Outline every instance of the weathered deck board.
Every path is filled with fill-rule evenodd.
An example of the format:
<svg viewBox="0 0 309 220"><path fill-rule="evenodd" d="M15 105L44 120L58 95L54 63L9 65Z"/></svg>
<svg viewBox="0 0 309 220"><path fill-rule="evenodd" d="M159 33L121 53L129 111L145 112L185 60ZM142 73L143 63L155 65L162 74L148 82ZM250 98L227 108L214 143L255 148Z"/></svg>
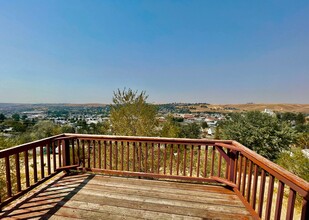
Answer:
<svg viewBox="0 0 309 220"><path fill-rule="evenodd" d="M251 219L251 216L237 196L231 191L221 186L214 186L197 184L150 180L106 176L85 174L66 176L59 179L24 200L20 203L7 208L0 214L0 218L7 219L111 219Z"/></svg>

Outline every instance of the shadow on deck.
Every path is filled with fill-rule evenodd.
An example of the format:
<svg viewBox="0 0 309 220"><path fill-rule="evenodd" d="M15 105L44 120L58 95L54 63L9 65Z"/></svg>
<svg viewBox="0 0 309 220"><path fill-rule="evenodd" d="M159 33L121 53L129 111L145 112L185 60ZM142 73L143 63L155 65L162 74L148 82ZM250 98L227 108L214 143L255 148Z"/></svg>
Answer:
<svg viewBox="0 0 309 220"><path fill-rule="evenodd" d="M0 219L100 219L252 219L249 213L237 195L231 190L222 186L207 185L177 182L139 179L86 174L78 174L76 175L68 175L60 177L48 185L19 202L4 209L0 215Z"/></svg>

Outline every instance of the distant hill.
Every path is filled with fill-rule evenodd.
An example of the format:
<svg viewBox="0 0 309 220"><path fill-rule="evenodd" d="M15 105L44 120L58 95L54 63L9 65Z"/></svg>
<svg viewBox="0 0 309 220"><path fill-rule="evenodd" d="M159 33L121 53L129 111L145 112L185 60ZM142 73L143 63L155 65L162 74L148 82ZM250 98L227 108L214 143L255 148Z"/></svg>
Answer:
<svg viewBox="0 0 309 220"><path fill-rule="evenodd" d="M221 112L226 112L224 113L231 112L252 111L256 110L258 111L262 111L266 109L269 109L273 111L280 112L299 112L309 114L309 104L260 104L251 103L247 104L220 104L198 105L190 105L190 111L193 112L214 112L212 111Z"/></svg>

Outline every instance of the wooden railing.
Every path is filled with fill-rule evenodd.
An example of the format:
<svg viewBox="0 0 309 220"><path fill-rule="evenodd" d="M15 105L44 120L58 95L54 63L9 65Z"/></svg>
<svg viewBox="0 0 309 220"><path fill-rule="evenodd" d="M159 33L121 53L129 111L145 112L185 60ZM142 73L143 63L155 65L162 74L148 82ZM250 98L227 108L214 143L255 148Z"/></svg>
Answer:
<svg viewBox="0 0 309 220"><path fill-rule="evenodd" d="M63 170L75 169L84 171L95 172L112 175L133 176L148 178L176 179L177 180L223 184L233 189L254 217L266 219L292 219L296 208L295 201L302 200L301 219L308 219L308 199L309 183L296 176L234 141L209 140L201 139L183 139L140 137L112 136L92 135L64 134L35 142L0 151L0 167L2 162L5 179L4 188L5 193L0 196L1 200L0 208L6 205L51 177Z"/></svg>

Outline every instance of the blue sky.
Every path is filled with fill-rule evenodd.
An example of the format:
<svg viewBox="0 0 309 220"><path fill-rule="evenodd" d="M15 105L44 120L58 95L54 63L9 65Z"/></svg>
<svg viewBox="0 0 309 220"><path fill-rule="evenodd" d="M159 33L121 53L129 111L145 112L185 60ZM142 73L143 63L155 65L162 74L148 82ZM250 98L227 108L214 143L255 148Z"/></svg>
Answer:
<svg viewBox="0 0 309 220"><path fill-rule="evenodd" d="M250 102L261 103L309 103L309 1L296 0L252 1L209 0L167 1L151 0L139 1L101 1L54 0L50 1L0 1L0 102L45 103L111 103L113 91L119 88L131 88L135 90L146 90L150 102L160 103L173 102L244 103Z"/></svg>

